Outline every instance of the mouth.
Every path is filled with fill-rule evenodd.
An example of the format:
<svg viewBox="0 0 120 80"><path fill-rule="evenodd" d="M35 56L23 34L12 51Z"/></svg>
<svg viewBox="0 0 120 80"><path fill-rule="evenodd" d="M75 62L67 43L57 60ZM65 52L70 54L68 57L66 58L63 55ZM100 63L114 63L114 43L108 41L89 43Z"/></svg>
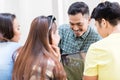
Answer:
<svg viewBox="0 0 120 80"><path fill-rule="evenodd" d="M82 32L82 30L73 30L75 34L78 34Z"/></svg>
<svg viewBox="0 0 120 80"><path fill-rule="evenodd" d="M83 30L78 29L80 30L76 30L72 29L74 32L79 32Z"/></svg>
<svg viewBox="0 0 120 80"><path fill-rule="evenodd" d="M73 30L75 35L77 36L81 36L82 34L82 30Z"/></svg>

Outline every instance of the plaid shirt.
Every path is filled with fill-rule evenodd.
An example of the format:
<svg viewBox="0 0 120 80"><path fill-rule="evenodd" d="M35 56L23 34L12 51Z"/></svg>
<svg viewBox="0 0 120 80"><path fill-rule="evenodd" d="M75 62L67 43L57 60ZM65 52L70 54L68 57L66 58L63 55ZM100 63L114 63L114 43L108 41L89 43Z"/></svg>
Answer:
<svg viewBox="0 0 120 80"><path fill-rule="evenodd" d="M61 50L62 54L71 54L81 52L86 53L90 45L91 44L101 39L101 37L93 28L89 26L87 31L81 36L80 37L76 37L73 31L72 30L71 28L70 30L70 26L66 24L65 24L59 27L59 34L61 38L59 45L59 46Z"/></svg>

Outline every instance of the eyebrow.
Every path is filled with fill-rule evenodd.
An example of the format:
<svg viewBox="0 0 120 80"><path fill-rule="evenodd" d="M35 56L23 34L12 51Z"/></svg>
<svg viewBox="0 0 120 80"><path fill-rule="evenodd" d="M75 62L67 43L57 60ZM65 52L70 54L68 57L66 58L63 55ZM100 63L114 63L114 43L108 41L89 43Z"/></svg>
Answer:
<svg viewBox="0 0 120 80"><path fill-rule="evenodd" d="M74 23L70 22L69 23L74 25L79 24L83 24L83 22Z"/></svg>

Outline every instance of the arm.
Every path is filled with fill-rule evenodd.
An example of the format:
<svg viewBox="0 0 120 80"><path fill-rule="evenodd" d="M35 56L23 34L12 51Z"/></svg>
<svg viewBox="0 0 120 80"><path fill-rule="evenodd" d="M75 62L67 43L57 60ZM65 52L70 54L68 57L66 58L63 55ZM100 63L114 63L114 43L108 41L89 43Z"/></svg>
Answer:
<svg viewBox="0 0 120 80"><path fill-rule="evenodd" d="M86 53L80 53L80 56L83 60L84 62L85 60Z"/></svg>
<svg viewBox="0 0 120 80"><path fill-rule="evenodd" d="M53 53L60 62L61 59L60 50L58 46L54 45L51 45L51 48L53 49L51 49Z"/></svg>
<svg viewBox="0 0 120 80"><path fill-rule="evenodd" d="M22 47L20 47L13 53L12 57L13 61L17 61L16 60Z"/></svg>
<svg viewBox="0 0 120 80"><path fill-rule="evenodd" d="M83 80L98 80L98 77L96 76L85 76L84 75Z"/></svg>

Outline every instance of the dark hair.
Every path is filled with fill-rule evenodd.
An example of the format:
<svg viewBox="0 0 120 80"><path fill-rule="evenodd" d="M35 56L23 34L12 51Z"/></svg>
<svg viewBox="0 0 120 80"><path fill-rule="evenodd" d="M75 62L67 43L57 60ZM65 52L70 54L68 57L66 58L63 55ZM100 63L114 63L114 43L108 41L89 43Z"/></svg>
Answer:
<svg viewBox="0 0 120 80"><path fill-rule="evenodd" d="M53 60L55 64L55 66L53 72L53 73L55 80L65 80L66 76L66 75L61 63L58 60L53 53L53 52L50 46L49 39L49 34L50 34L52 33L48 31L51 30L53 30L53 24L52 26L51 24L55 23L53 20L52 23L51 23L51 19L53 18L42 16L38 16L40 17L37 17L32 21L30 31L27 39L24 46L23 46L19 52L19 56L18 56L16 61L15 62L13 71L12 80L29 80L31 76L31 74L35 73L35 74L41 74L36 76L39 77L40 75L41 80L45 80L46 75L47 61L49 58ZM40 66L41 70L41 72L39 73L38 70L34 70L33 72L32 68L33 70L33 65ZM49 30L50 25L52 27ZM54 27L58 27L56 26L54 26Z"/></svg>
<svg viewBox="0 0 120 80"><path fill-rule="evenodd" d="M53 29L53 32L55 32L57 28L54 26L52 26L52 23L56 24L55 23L56 18L52 15L50 15L46 18L48 18L48 33L49 39L49 43L52 44L52 38L51 34L50 34Z"/></svg>
<svg viewBox="0 0 120 80"><path fill-rule="evenodd" d="M89 9L88 5L83 2L76 2L72 4L71 5L68 10L68 14L71 15L75 15L79 13L81 13L83 15L87 14L88 16L89 14Z"/></svg>
<svg viewBox="0 0 120 80"><path fill-rule="evenodd" d="M14 35L13 26L13 22L16 17L14 14L8 13L0 13L0 40L2 41L6 41L12 39Z"/></svg>
<svg viewBox="0 0 120 80"><path fill-rule="evenodd" d="M111 2L105 1L107 2L103 2L97 5L99 6L95 7L91 15L91 18L93 18L99 22L100 24L101 22L101 21L103 18L109 22L110 24L114 26L118 24L118 21L120 21L120 5L116 2Z"/></svg>

